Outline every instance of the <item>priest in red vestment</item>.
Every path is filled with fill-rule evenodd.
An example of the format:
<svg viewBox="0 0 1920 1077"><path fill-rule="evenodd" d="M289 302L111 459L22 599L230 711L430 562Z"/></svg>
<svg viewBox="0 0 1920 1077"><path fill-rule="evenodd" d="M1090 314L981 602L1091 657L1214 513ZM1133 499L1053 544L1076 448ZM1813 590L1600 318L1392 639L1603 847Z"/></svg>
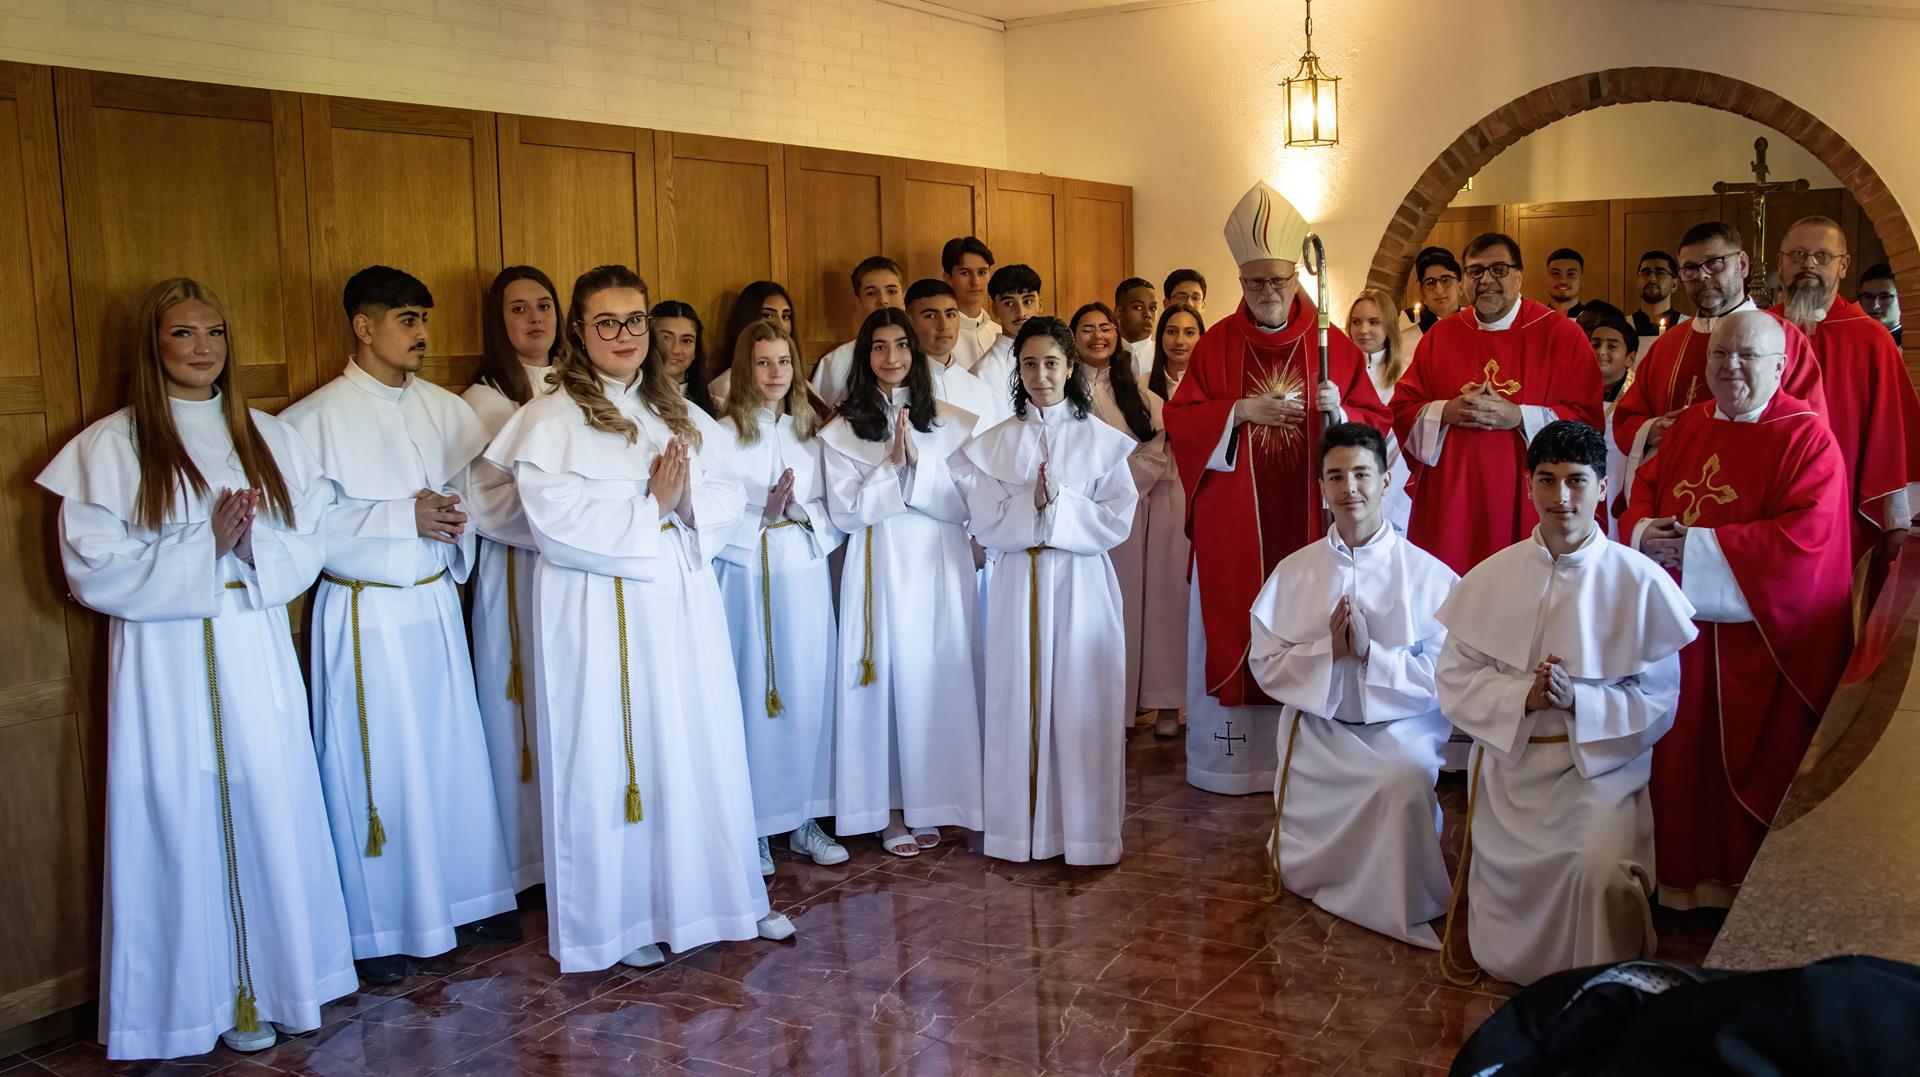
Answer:
<svg viewBox="0 0 1920 1077"><path fill-rule="evenodd" d="M1651 784L1660 900L1671 907L1727 906L1738 891L1843 672L1850 650L1851 560L1846 541L1849 510L1841 453L1826 422L1808 404L1780 390L1787 336L1780 322L1761 311L1724 316L1711 335L1706 376L1711 399L1683 410L1667 431L1660 451L1642 466L1620 527L1631 543L1674 573L1695 609L1700 636L1682 652L1682 690L1673 728L1655 749Z"/></svg>
<svg viewBox="0 0 1920 1077"><path fill-rule="evenodd" d="M1421 339L1408 370L1397 385L1392 404L1394 428L1414 470L1414 494L1407 536L1463 575L1488 556L1527 537L1538 520L1527 488L1526 449L1533 436L1556 419L1572 419L1603 429L1602 383L1590 346L1580 326L1546 306L1521 296L1522 256L1517 242L1502 233L1485 233L1468 243L1462 257L1471 306L1435 324Z"/></svg>
<svg viewBox="0 0 1920 1077"><path fill-rule="evenodd" d="M1782 238L1778 266L1785 298L1773 311L1804 330L1821 365L1829 420L1846 466L1853 510L1851 537L1856 570L1866 569L1864 603L1870 605L1887 564L1898 552L1913 514L1908 485L1920 481L1920 403L1898 347L1885 327L1838 291L1850 263L1845 234L1832 219L1815 216L1797 221Z"/></svg>
<svg viewBox="0 0 1920 1077"><path fill-rule="evenodd" d="M1691 227L1679 246L1679 279L1698 309L1695 317L1657 338L1637 366L1633 383L1622 392L1613 414L1612 437L1627 461L1627 470L1615 483L1622 504L1631 491L1633 469L1656 450L1665 432L1679 412L1710 397L1704 377L1709 336L1720 318L1736 312L1758 309L1745 290L1750 261L1738 230L1721 221L1706 221ZM1820 365L1805 334L1790 326L1786 334L1786 362L1781 389L1788 395L1805 402L1824 415L1826 410Z"/></svg>
<svg viewBox="0 0 1920 1077"><path fill-rule="evenodd" d="M1188 782L1221 794L1270 793L1277 764L1278 705L1263 693L1247 667L1251 604L1277 562L1324 535L1323 510L1312 449L1330 413L1332 422L1359 421L1386 430L1389 418L1366 372L1365 358L1339 329L1329 330L1328 380L1318 381L1316 309L1299 290L1296 265L1309 225L1277 191L1263 182L1256 184L1236 206L1224 232L1239 269L1243 301L1234 313L1213 325L1196 346L1179 387L1165 407L1165 425L1187 496L1187 527L1193 548L1188 677Z"/></svg>

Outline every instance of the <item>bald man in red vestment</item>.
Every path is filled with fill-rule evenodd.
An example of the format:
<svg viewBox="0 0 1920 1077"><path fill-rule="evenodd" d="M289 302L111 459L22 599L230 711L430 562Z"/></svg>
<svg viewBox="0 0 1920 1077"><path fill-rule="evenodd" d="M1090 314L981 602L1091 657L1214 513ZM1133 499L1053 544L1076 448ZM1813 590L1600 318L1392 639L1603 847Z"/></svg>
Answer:
<svg viewBox="0 0 1920 1077"><path fill-rule="evenodd" d="M1765 312L1745 311L1723 317L1711 335L1705 375L1711 399L1681 411L1637 477L1620 530L1629 542L1672 571L1695 608L1700 636L1683 650L1681 696L1673 728L1655 747L1651 785L1660 901L1674 908L1726 907L1738 891L1818 725L1850 653L1851 560L1847 543L1849 507L1842 455L1826 422L1807 404L1779 390L1787 339L1783 325Z"/></svg>

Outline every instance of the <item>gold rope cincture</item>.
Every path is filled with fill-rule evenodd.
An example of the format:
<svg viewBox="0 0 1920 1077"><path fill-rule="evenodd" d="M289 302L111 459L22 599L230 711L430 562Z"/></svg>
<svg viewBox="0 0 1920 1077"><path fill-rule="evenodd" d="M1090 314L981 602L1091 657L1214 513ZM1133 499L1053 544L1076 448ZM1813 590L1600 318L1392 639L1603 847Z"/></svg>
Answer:
<svg viewBox="0 0 1920 1077"><path fill-rule="evenodd" d="M520 632L517 613L517 592L516 547L506 545L506 575L507 609L510 649L510 659L505 691L506 699L518 706L520 734L520 782L529 782L533 777L533 764L524 701Z"/></svg>
<svg viewBox="0 0 1920 1077"><path fill-rule="evenodd" d="M760 557L762 573L762 590L765 673L766 694L765 703L767 716L772 719L782 713L784 706L778 694L775 655L768 532L774 529L792 526L799 522L789 519L783 519L763 529L760 538Z"/></svg>
<svg viewBox="0 0 1920 1077"><path fill-rule="evenodd" d="M1290 763L1301 722L1304 713L1296 708L1294 714L1281 771L1280 783L1276 795L1272 848L1270 856L1271 884L1268 891L1262 895L1262 901L1270 904L1278 902L1285 893L1285 887L1280 855L1281 828L1287 788L1290 777Z"/></svg>
<svg viewBox="0 0 1920 1077"><path fill-rule="evenodd" d="M227 875L230 918L234 932L237 988L234 1007L233 1026L240 1033L258 1032L256 1001L251 974L244 904L238 866L229 781L224 746L224 731L218 679L212 618L203 618L204 661L207 681ZM245 583L230 581L225 584L226 589L244 589Z"/></svg>
<svg viewBox="0 0 1920 1077"><path fill-rule="evenodd" d="M628 824L643 822L642 802L637 780L634 747L629 666L629 648L624 599L624 579L615 576L614 591L618 624L618 639L620 686L625 756L628 780L625 792L625 819Z"/></svg>
<svg viewBox="0 0 1920 1077"><path fill-rule="evenodd" d="M1443 977L1451 984L1460 987L1471 987L1481 979L1482 971L1477 965L1470 968L1460 965L1453 957L1453 927L1468 877L1472 845L1472 830L1480 783L1481 771L1485 750L1484 746L1476 746L1472 768L1463 844L1443 925L1439 963Z"/></svg>
<svg viewBox="0 0 1920 1077"><path fill-rule="evenodd" d="M368 835L365 851L367 858L380 856L387 838L374 798L369 729L365 697L360 618L360 595L365 588L399 589L399 585L343 578L323 571L320 576L324 581L351 589L350 616L354 663L357 707L363 760L363 771L368 804ZM424 586L437 582L447 574L444 570L415 582L412 586Z"/></svg>
<svg viewBox="0 0 1920 1077"><path fill-rule="evenodd" d="M857 686L866 686L875 682L876 675L874 663L875 643L873 608L873 525L868 525L865 529L863 557L864 569L863 613L864 619L863 649L860 664L861 670Z"/></svg>
<svg viewBox="0 0 1920 1077"><path fill-rule="evenodd" d="M1040 677L1039 572L1040 554L1050 548L1044 545L1027 548L1030 559L1029 611L1029 661L1030 739L1029 773L1030 781L1029 826L1031 830L1037 815L1038 758L1040 749Z"/></svg>

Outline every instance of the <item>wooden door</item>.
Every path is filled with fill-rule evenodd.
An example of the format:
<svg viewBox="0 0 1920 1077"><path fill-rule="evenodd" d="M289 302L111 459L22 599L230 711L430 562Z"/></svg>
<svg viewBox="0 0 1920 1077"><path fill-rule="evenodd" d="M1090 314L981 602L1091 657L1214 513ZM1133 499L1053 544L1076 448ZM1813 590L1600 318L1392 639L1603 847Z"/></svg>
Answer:
<svg viewBox="0 0 1920 1077"><path fill-rule="evenodd" d="M312 252L315 347L322 382L338 373L353 345L339 297L347 278L366 265L383 264L407 271L425 282L434 295L424 375L457 393L472 382L481 349L479 309L486 288L500 267L501 244L494 115L488 113L405 104L302 95Z"/></svg>
<svg viewBox="0 0 1920 1077"><path fill-rule="evenodd" d="M1480 234L1491 231L1500 231L1507 227L1502 205L1451 207L1441 214L1420 248L1438 246L1451 252L1457 259L1467 243ZM1416 303L1422 302L1416 266L1410 266L1408 279L1403 287L1401 305L1403 310L1411 311ZM1346 311L1334 311L1335 324L1343 324Z"/></svg>
<svg viewBox="0 0 1920 1077"><path fill-rule="evenodd" d="M1520 243L1525 265L1523 294L1544 303L1548 295L1548 254L1561 247L1579 250L1585 262L1580 300L1603 299L1618 305L1620 297L1614 294L1608 204L1604 201L1572 202L1520 204L1510 207L1513 237Z"/></svg>
<svg viewBox="0 0 1920 1077"><path fill-rule="evenodd" d="M784 146L681 133L655 132L656 198L662 281L658 298L674 298L693 304L705 323L709 355L717 354L731 343L720 341L732 303L744 285L761 278L787 284L788 268Z"/></svg>
<svg viewBox="0 0 1920 1077"><path fill-rule="evenodd" d="M855 266L872 255L887 255L902 260L897 238L903 213L903 171L900 159L840 151L790 147L785 156L788 240L790 271L786 284L793 296L797 318L795 329L801 348L810 361L857 335L861 318L850 275Z"/></svg>
<svg viewBox="0 0 1920 1077"><path fill-rule="evenodd" d="M501 232L503 265L531 265L547 273L558 290L557 300L564 312L574 279L588 270L607 263L632 267L651 287L650 301L662 298L656 228L653 132L641 129L504 114L498 116Z"/></svg>
<svg viewBox="0 0 1920 1077"><path fill-rule="evenodd" d="M1062 301L1061 312L1068 315L1079 306L1096 301L1112 305L1117 284L1133 274L1132 192L1130 187L1068 179L1065 188L1066 219Z"/></svg>
<svg viewBox="0 0 1920 1077"><path fill-rule="evenodd" d="M987 176L988 236L983 237L996 256L996 266L1024 263L1032 267L1042 280L1041 312L1068 318L1073 310L1061 308L1062 297L1068 294L1060 277L1062 261L1059 253L1066 249L1065 181L1039 174L990 170Z"/></svg>
<svg viewBox="0 0 1920 1077"><path fill-rule="evenodd" d="M133 324L146 292L159 280L189 276L212 289L227 305L230 339L243 388L252 404L273 411L315 387L306 197L298 97L288 93L64 69L56 75L74 301L85 314L76 324L83 406L90 420L122 407L141 328Z"/></svg>
<svg viewBox="0 0 1920 1077"><path fill-rule="evenodd" d="M1617 304L1630 314L1640 305L1640 281L1637 274L1640 256L1646 252L1660 250L1678 257L1680 241L1688 229L1699 223L1715 219L1719 209L1719 198L1710 194L1693 197L1673 197L1613 200L1609 203L1610 229L1612 237L1612 260L1616 269L1614 287L1621 300ZM1672 296L1673 309L1690 316L1696 312L1695 305L1683 286L1677 286Z"/></svg>
<svg viewBox="0 0 1920 1077"><path fill-rule="evenodd" d="M102 682L100 620L67 598L57 553L56 502L32 482L49 458L83 426L74 350L52 73L48 68L0 62L0 285L20 314L0 341L0 453L5 479L0 485L0 594L6 595L6 628L0 652L0 821L0 910L0 1042L12 1043L6 1031L85 1002L96 995L100 908L104 722L95 686Z"/></svg>
<svg viewBox="0 0 1920 1077"><path fill-rule="evenodd" d="M911 280L942 276L941 255L947 240L970 235L983 238L988 234L986 169L918 161L904 161L903 208L899 222L899 237L891 244Z"/></svg>

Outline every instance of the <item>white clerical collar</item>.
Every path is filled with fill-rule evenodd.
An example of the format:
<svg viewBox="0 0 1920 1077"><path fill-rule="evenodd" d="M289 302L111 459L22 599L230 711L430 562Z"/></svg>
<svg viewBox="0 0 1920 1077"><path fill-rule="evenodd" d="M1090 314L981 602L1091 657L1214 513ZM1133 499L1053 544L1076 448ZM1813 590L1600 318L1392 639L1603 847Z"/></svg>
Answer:
<svg viewBox="0 0 1920 1077"><path fill-rule="evenodd" d="M1720 319L1732 314L1758 309L1751 297L1744 297L1741 303L1735 307L1719 315L1710 316L1698 313L1691 321L1693 332L1700 333L1710 333Z"/></svg>
<svg viewBox="0 0 1920 1077"><path fill-rule="evenodd" d="M1493 322L1487 322L1480 319L1477 308L1474 315L1479 329L1485 331L1504 331L1510 329L1516 321L1522 305L1521 301L1517 298L1505 315Z"/></svg>
<svg viewBox="0 0 1920 1077"><path fill-rule="evenodd" d="M1537 524L1532 534L1534 545L1539 554L1550 563L1556 565L1579 565L1590 559L1594 551L1608 540L1603 529L1596 524L1591 529L1588 537L1582 544L1567 553L1556 558L1545 543L1541 535L1541 525Z"/></svg>
<svg viewBox="0 0 1920 1077"><path fill-rule="evenodd" d="M756 418L759 424L765 426L777 426L781 419L786 417L784 411L780 414L776 414L771 406L764 403L757 409Z"/></svg>
<svg viewBox="0 0 1920 1077"><path fill-rule="evenodd" d="M1383 517L1373 535L1357 547L1349 546L1341 535L1337 526L1329 529L1328 538L1330 544L1336 553L1344 556L1350 560L1377 555L1390 547L1394 543L1393 528Z"/></svg>
<svg viewBox="0 0 1920 1077"><path fill-rule="evenodd" d="M954 364L954 358L951 352L947 356L939 357L928 354L929 365L936 371L950 369Z"/></svg>
<svg viewBox="0 0 1920 1077"><path fill-rule="evenodd" d="M959 315L963 326L969 329L976 329L989 320L989 311L984 306L978 315L970 315L963 311Z"/></svg>
<svg viewBox="0 0 1920 1077"><path fill-rule="evenodd" d="M1377 366L1384 361L1386 354L1386 348L1381 349L1367 354L1367 361L1369 368Z"/></svg>
<svg viewBox="0 0 1920 1077"><path fill-rule="evenodd" d="M603 390L610 400L616 400L624 396L638 394L642 381L642 376L636 375L631 385L623 384L619 381L604 374L598 374L603 386Z"/></svg>
<svg viewBox="0 0 1920 1077"><path fill-rule="evenodd" d="M891 409L905 406L908 402L910 389L903 384L892 389L887 395L887 401Z"/></svg>
<svg viewBox="0 0 1920 1077"><path fill-rule="evenodd" d="M1756 423L1771 401L1770 397L1769 400L1750 410L1736 415L1729 415L1722 409L1716 406L1714 418L1737 423Z"/></svg>
<svg viewBox="0 0 1920 1077"><path fill-rule="evenodd" d="M349 358L342 376L353 386L378 398L397 405L402 399L413 380L413 374L405 374L403 384L397 387L388 385L360 367L355 359Z"/></svg>
<svg viewBox="0 0 1920 1077"><path fill-rule="evenodd" d="M1108 383L1111 379L1111 366L1095 366L1082 360L1079 365L1085 377L1092 383L1096 384Z"/></svg>
<svg viewBox="0 0 1920 1077"><path fill-rule="evenodd" d="M538 393L538 387L542 385L547 375L552 372L554 368L552 364L542 365L533 365L522 363L530 384Z"/></svg>
<svg viewBox="0 0 1920 1077"><path fill-rule="evenodd" d="M1030 413L1037 415L1040 422L1050 425L1061 420L1063 416L1071 418L1071 413L1067 410L1070 405L1064 399L1051 405L1040 405L1036 402L1029 400Z"/></svg>
<svg viewBox="0 0 1920 1077"><path fill-rule="evenodd" d="M201 422L220 421L224 419L224 403L216 386L212 396L205 400L191 400L168 396L169 410L176 422Z"/></svg>

